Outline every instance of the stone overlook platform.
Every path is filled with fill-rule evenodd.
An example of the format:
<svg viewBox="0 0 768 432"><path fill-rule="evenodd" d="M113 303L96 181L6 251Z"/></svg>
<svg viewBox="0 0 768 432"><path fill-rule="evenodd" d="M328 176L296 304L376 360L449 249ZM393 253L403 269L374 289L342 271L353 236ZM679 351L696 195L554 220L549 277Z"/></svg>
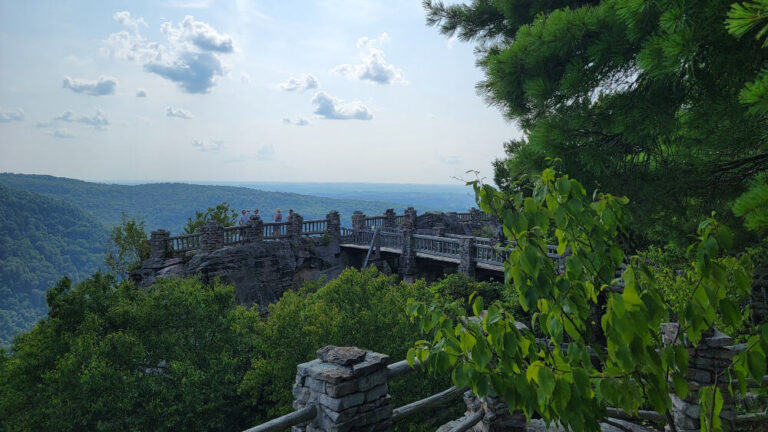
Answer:
<svg viewBox="0 0 768 432"><path fill-rule="evenodd" d="M508 243L497 235L484 237L475 235L477 231L498 232L498 221L475 208L463 213L448 213L430 212L420 216L411 206L399 216L390 208L381 216L367 216L360 212L354 212L351 218L351 226L342 226L338 212L329 212L325 219L305 220L298 214L291 215L287 221L276 223L263 222L258 216L253 216L245 226L225 227L210 222L198 233L175 236L164 230L152 231L150 241L151 249L150 260L177 258L204 252L212 252L226 247L285 240L299 243L304 238L336 245L341 249L369 251L366 263L382 260L382 253L399 255L398 271L403 278L419 274L416 259L431 260L456 266L459 272L474 276L476 267L503 275L503 264L508 256ZM558 258L555 245L547 247L552 259Z"/></svg>

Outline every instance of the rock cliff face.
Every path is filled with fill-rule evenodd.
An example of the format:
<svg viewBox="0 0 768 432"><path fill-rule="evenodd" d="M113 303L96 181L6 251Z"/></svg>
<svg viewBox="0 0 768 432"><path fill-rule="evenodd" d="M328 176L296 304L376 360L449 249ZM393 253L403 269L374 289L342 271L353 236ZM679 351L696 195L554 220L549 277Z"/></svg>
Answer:
<svg viewBox="0 0 768 432"><path fill-rule="evenodd" d="M198 275L206 282L219 278L222 282L234 284L238 303L247 306L257 304L263 309L280 298L285 291L297 288L305 281L318 279L323 276L336 276L340 270L340 255L338 245L316 246L310 242L303 240L297 244L289 241L279 241L259 242L222 248L210 253L201 252L185 257L149 260L144 262L142 268L134 272L131 276L140 286L148 286L158 278L164 277Z"/></svg>

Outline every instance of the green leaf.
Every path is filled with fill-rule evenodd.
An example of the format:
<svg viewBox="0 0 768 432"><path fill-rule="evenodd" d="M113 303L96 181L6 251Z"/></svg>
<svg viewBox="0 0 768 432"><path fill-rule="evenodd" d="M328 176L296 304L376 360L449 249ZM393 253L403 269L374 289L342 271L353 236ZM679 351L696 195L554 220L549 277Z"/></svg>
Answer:
<svg viewBox="0 0 768 432"><path fill-rule="evenodd" d="M765 375L766 371L766 358L765 354L760 347L756 345L751 348L747 353L747 361L749 370L752 378L759 381Z"/></svg>
<svg viewBox="0 0 768 432"><path fill-rule="evenodd" d="M548 399L552 396L555 386L555 379L554 375L551 370L547 367L542 367L538 369L537 374L536 381Z"/></svg>
<svg viewBox="0 0 768 432"><path fill-rule="evenodd" d="M737 326L741 323L742 316L732 301L728 299L723 299L719 304L722 314L723 320L726 325L733 326Z"/></svg>
<svg viewBox="0 0 768 432"><path fill-rule="evenodd" d="M456 363L456 367L454 369L452 373L452 381L456 387L462 388L469 385L471 376L472 376L473 368L462 361Z"/></svg>
<svg viewBox="0 0 768 432"><path fill-rule="evenodd" d="M682 374L674 373L673 372L672 376L675 393L679 397L684 399L688 395L689 391L689 387L688 382Z"/></svg>
<svg viewBox="0 0 768 432"><path fill-rule="evenodd" d="M487 365L490 360L491 356L491 352L483 341L479 341L481 342L475 344L472 350L472 360L477 364L479 368L483 368Z"/></svg>
<svg viewBox="0 0 768 432"><path fill-rule="evenodd" d="M483 300L481 296L477 296L474 301L472 307L475 316L480 317L482 314L483 309L484 311L484 304Z"/></svg>

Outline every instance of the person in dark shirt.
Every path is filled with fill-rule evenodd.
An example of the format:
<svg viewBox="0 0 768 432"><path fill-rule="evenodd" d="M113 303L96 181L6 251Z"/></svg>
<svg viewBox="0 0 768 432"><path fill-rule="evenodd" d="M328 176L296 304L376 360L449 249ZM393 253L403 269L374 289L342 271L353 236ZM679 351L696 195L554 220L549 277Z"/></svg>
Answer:
<svg viewBox="0 0 768 432"><path fill-rule="evenodd" d="M282 216L281 209L277 208L279 209L276 209L276 212L273 218L274 222L282 222Z"/></svg>

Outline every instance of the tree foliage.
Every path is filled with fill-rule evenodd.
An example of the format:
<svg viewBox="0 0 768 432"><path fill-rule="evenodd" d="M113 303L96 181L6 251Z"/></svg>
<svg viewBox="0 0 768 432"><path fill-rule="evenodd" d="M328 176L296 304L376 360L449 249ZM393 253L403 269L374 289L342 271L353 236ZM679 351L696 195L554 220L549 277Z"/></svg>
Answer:
<svg viewBox="0 0 768 432"><path fill-rule="evenodd" d="M234 226L237 216L236 210L227 202L222 202L214 207L210 207L204 212L196 210L194 218L190 217L184 229L185 233L189 234L197 232L208 222L211 221L215 222L224 227Z"/></svg>
<svg viewBox="0 0 768 432"><path fill-rule="evenodd" d="M247 331L259 318L258 313L236 306L233 287L216 284L204 285L198 280L163 279L146 290L138 290L129 282L119 282L111 275L97 274L75 286L66 278L48 292L49 315L29 332L16 337L11 355L4 355L0 366L0 425L6 431L47 430L243 430L253 422L252 410L246 398L238 394L237 387L247 370L254 343L254 334Z"/></svg>
<svg viewBox="0 0 768 432"><path fill-rule="evenodd" d="M262 318L254 306L253 310L236 305L233 287L214 282L206 286L197 279L161 279L144 290L109 275L97 274L77 285L65 278L48 292L49 315L28 332L18 336L9 353L0 353L0 429L5 431L42 430L242 430L292 411L292 390L297 364L316 358L316 349L329 344L359 347L389 354L393 362L405 358L407 347L404 341L413 340L420 333L404 313L408 298L444 303L461 289L480 290L492 297L502 292L500 284L474 282L455 275L429 287L422 281L409 285L371 269L363 271L348 269L329 283L309 283L298 292L288 291ZM401 405L448 388L448 377L413 373L406 379L392 380L390 387L393 403ZM433 431L445 419L436 410L412 421L406 428ZM460 410L441 412L458 417Z"/></svg>
<svg viewBox="0 0 768 432"><path fill-rule="evenodd" d="M149 257L150 249L144 221L133 217L129 217L123 212L121 223L115 226L111 230L105 259L105 263L110 270L115 274L125 277L131 271L140 267L141 263Z"/></svg>
<svg viewBox="0 0 768 432"><path fill-rule="evenodd" d="M421 280L409 285L398 281L395 277L382 275L372 268L360 271L350 268L324 285L308 284L300 292L286 292L276 304L270 306L268 316L253 332L260 336L251 367L241 388L249 393L260 417L265 421L291 411L293 396L290 390L296 373L296 365L316 358L316 350L324 345L355 346L390 355L392 362L404 359L408 348L404 341L414 340L419 334L418 328L412 325L404 313L407 300L413 298L424 300L444 299L445 284L454 284L453 278L430 288ZM441 391L450 386L446 377L433 378L413 373L406 379L395 380L389 383L394 406L399 406ZM420 417L419 421L427 422L437 412ZM434 429L440 424L434 424L430 429Z"/></svg>
<svg viewBox="0 0 768 432"><path fill-rule="evenodd" d="M431 370L450 373L456 386L468 385L481 397L493 392L504 397L511 409L521 409L529 418L538 415L577 430L598 430L607 405L635 413L645 402L661 413L670 409L670 383L682 398L689 392L685 376L689 357L682 345L661 346L659 325L669 319L670 311L651 271L643 261L625 255L617 237L626 231L627 199L597 192L590 198L581 183L548 169L532 181L530 191L506 194L486 185L475 184L481 209L498 216L503 222L504 234L515 244L504 267L506 279L517 292L520 306L533 317L527 324L545 337L544 343L537 340L533 331L516 326L516 315L500 300L487 305L481 296L470 297L473 313L465 316L454 309L417 301L409 302L409 313L431 337L418 342L408 353L409 360L422 362ZM735 327L743 319L728 294L731 290L744 295L751 290L751 264L747 255L725 262L717 258L733 244L732 231L711 217L699 224L696 243L690 248L698 279L687 303L676 312L681 331L695 346L717 321ZM745 391L746 377L762 380L768 346L768 325L763 326L762 332L748 337L748 349L735 358L731 371ZM554 226L560 255L569 249L563 273L547 254L546 235ZM717 416L718 389L702 388L702 407L714 407ZM615 272L623 262L627 266L622 275L624 287L618 287ZM596 328L590 323L594 318L600 327ZM597 308L596 318L589 312Z"/></svg>
<svg viewBox="0 0 768 432"><path fill-rule="evenodd" d="M17 333L28 330L46 313L45 292L65 275L74 280L82 280L100 268L104 259L103 248L107 238L107 231L95 218L70 204L38 194L10 188L0 185L0 346L9 346Z"/></svg>
<svg viewBox="0 0 768 432"><path fill-rule="evenodd" d="M768 129L764 128L768 113L743 105L745 86L757 86L766 80L760 71L768 58L768 53L755 38L735 39L724 26L732 0L712 0L697 2L625 0L561 1L510 1L474 0L469 4L446 5L426 0L427 21L444 33L477 44L478 62L486 77L477 87L490 104L497 106L524 129L524 138L506 143L507 158L496 162L497 184L507 190L527 175L535 175L558 159L560 170L582 181L587 190L605 190L630 197L630 210L637 216L630 234L641 245L648 241L686 243L697 222L714 210L729 221L732 216L725 210L752 177L768 168Z"/></svg>

